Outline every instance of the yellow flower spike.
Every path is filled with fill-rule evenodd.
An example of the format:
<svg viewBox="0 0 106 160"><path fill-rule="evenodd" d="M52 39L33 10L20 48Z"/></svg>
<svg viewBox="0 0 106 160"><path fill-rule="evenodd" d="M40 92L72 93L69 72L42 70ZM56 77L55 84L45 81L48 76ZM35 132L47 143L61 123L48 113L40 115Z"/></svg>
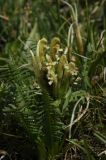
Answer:
<svg viewBox="0 0 106 160"><path fill-rule="evenodd" d="M68 63L66 55L62 55L60 58L60 60L57 68L58 78L59 80L62 79L63 75L64 69L65 64L69 64Z"/></svg>
<svg viewBox="0 0 106 160"><path fill-rule="evenodd" d="M46 55L46 59L47 63L52 63L53 62L51 58L47 53Z"/></svg>
<svg viewBox="0 0 106 160"><path fill-rule="evenodd" d="M58 37L54 37L51 41L50 48L50 53L52 60L55 60L56 59L56 55L58 52L60 48L60 39Z"/></svg>
<svg viewBox="0 0 106 160"><path fill-rule="evenodd" d="M69 70L70 74L74 76L75 75L77 75L78 71L78 69L75 64L74 62L70 62L69 65Z"/></svg>
<svg viewBox="0 0 106 160"><path fill-rule="evenodd" d="M47 39L46 38L42 38L42 39L38 41L37 48L37 56L36 54L38 62L40 66L41 69L42 64L45 60L45 52L47 48Z"/></svg>
<svg viewBox="0 0 106 160"><path fill-rule="evenodd" d="M60 62L63 67L65 64L69 64L68 63L66 55L62 55L60 59Z"/></svg>
<svg viewBox="0 0 106 160"><path fill-rule="evenodd" d="M65 79L69 77L70 75L69 69L69 65L67 63L64 67L64 77Z"/></svg>

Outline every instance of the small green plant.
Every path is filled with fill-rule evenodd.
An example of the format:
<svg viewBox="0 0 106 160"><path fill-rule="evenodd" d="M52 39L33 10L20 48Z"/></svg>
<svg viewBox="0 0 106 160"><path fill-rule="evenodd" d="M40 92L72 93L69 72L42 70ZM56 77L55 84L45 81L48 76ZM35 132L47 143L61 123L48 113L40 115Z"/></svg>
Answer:
<svg viewBox="0 0 106 160"><path fill-rule="evenodd" d="M65 53L65 52L61 47L60 39L56 37L51 40L50 46L47 46L47 40L44 38L39 41L37 45L36 55L34 56L33 52L31 52L32 56L32 62L35 73L35 75L37 79L38 84L42 87L47 90L50 95L55 99L60 98L65 95L69 88L70 83L73 83L75 80L78 73L78 69L75 63L75 57L70 54L72 53ZM67 56L70 55L70 58Z"/></svg>

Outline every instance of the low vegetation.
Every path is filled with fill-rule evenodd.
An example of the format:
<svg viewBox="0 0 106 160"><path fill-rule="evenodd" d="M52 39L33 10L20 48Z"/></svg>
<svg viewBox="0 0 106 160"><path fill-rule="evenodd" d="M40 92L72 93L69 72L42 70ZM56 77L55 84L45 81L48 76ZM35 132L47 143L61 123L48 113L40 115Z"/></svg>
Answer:
<svg viewBox="0 0 106 160"><path fill-rule="evenodd" d="M37 2L21 0L16 2L11 0L6 1L0 0L0 11L0 27L1 29L0 38L0 110L1 114L0 119L0 155L6 156L13 160L17 159L31 160L35 159L42 160L106 160L106 117L105 113L106 99L106 30L105 9L106 1L93 1L92 6L89 0L84 2L76 0L75 2L71 0L68 1L36 0Z"/></svg>

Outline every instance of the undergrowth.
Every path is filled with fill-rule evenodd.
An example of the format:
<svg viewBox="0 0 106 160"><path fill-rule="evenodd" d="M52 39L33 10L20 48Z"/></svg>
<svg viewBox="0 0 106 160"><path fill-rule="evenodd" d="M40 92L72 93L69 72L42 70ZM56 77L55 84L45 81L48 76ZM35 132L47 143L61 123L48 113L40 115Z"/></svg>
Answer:
<svg viewBox="0 0 106 160"><path fill-rule="evenodd" d="M73 1L67 2L62 0L55 3L48 15L46 10L49 10L53 2L47 1L45 4L44 1L30 2L20 1L16 3L11 1L9 1L8 5L2 1L0 2L6 13L10 16L10 20L5 16L1 16L2 19L8 23L8 27L3 30L4 23L3 20L0 24L2 31L0 35L2 44L1 48L0 65L0 109L1 113L0 120L1 121L0 134L4 136L22 137L28 139L32 145L32 146L36 148L36 153L39 160L64 160L79 160L104 160L106 157L106 129L105 125L106 121L105 109L106 101L106 36L104 12L102 12L105 1L100 2L98 1L92 5L85 3L84 6L77 0L75 4ZM12 14L17 15L12 26L10 22L14 21ZM7 9L12 5L14 13ZM41 10L41 18L39 18L38 14ZM98 21L103 22L100 27ZM12 125L12 120L14 120L15 125ZM34 20L33 15L37 15ZM35 7L37 11L33 11ZM20 12L16 11L20 8ZM25 10L23 12L23 5ZM0 154L5 152L1 151ZM99 16L98 13L102 13ZM18 27L14 29L16 25ZM23 16L18 15L19 13ZM30 7L34 4L32 8Z"/></svg>

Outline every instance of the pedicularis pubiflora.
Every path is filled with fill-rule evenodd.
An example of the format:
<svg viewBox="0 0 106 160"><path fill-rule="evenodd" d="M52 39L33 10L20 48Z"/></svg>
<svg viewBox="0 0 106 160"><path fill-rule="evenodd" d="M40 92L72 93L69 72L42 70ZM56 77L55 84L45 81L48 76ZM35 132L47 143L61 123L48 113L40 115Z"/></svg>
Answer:
<svg viewBox="0 0 106 160"><path fill-rule="evenodd" d="M72 83L73 81L74 83L78 73L78 69L76 65L76 58L71 54L71 50L67 50L62 48L61 45L60 39L58 37L54 37L51 41L49 46L47 40L44 38L38 41L36 52L36 54L37 55L33 56L33 63L34 69L36 76L38 84L42 87L46 89L49 93L51 95L55 98L58 98L64 95L67 91ZM70 58L69 56L70 54Z"/></svg>

